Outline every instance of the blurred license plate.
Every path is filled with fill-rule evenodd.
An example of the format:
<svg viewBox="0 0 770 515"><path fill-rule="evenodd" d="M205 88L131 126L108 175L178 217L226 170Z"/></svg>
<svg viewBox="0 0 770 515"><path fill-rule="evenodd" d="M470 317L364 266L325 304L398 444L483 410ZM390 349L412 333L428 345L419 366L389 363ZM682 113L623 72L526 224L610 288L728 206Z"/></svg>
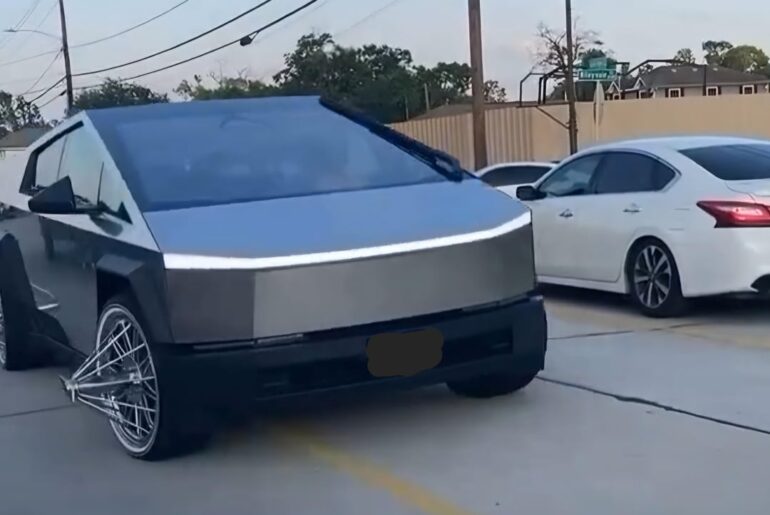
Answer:
<svg viewBox="0 0 770 515"><path fill-rule="evenodd" d="M423 330L401 333L384 333L370 338L367 346L368 368L373 377L409 377L438 366L442 360L444 339L442 333L436 329L427 329Z"/></svg>

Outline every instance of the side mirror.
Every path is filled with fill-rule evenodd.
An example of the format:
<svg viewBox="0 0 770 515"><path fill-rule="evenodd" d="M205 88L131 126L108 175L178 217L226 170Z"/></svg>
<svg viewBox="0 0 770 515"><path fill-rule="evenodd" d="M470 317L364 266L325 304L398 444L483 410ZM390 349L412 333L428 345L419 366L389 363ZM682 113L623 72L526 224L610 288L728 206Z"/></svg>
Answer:
<svg viewBox="0 0 770 515"><path fill-rule="evenodd" d="M519 200L526 201L534 201L539 200L545 198L545 194L539 191L531 185L527 185L521 186L516 190L516 195Z"/></svg>
<svg viewBox="0 0 770 515"><path fill-rule="evenodd" d="M91 206L78 206L72 186L71 179L67 176L57 181L33 196L28 202L29 210L34 213L45 214L96 214L101 211L97 207Z"/></svg>

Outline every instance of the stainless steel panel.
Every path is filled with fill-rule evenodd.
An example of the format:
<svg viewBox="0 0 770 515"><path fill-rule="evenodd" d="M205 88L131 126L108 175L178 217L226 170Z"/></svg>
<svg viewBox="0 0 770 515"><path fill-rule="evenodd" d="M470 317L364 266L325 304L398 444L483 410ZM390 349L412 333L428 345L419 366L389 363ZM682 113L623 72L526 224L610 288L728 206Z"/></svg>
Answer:
<svg viewBox="0 0 770 515"><path fill-rule="evenodd" d="M259 271L167 270L168 280L169 309L175 340L180 343L244 340L360 325L458 309L507 299L531 291L535 283L531 224L496 238L447 247L361 260Z"/></svg>

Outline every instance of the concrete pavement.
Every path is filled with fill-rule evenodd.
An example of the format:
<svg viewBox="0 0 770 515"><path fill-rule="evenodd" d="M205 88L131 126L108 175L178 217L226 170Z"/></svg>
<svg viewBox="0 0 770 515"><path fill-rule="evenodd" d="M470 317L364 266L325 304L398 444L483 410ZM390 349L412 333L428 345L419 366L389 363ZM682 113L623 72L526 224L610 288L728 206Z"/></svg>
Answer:
<svg viewBox="0 0 770 515"><path fill-rule="evenodd" d="M259 416L217 436L206 450L184 458L150 465L124 457L100 417L83 408L68 407L52 370L0 375L0 513L37 515L55 512L90 514L328 513L332 514L501 513L590 514L766 514L770 509L770 437L760 431L770 430L770 350L754 345L738 345L677 333L680 322L641 320L623 308L602 307L601 302L556 297L550 307L552 338L545 377L561 384L537 380L525 392L483 402L454 397L441 387L391 395L362 396ZM693 414L666 411L638 401L655 402ZM746 425L747 429L732 427L725 422ZM580 313L577 323L569 313ZM635 397L632 403L617 398Z"/></svg>

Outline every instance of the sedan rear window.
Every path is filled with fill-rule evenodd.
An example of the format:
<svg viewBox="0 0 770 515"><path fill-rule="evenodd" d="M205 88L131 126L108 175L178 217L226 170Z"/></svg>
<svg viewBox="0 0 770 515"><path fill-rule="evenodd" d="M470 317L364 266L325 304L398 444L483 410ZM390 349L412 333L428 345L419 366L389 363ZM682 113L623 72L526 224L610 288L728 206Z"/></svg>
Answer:
<svg viewBox="0 0 770 515"><path fill-rule="evenodd" d="M680 152L718 178L727 181L741 181L765 179L770 179L770 144L737 144L705 147L684 150Z"/></svg>
<svg viewBox="0 0 770 515"><path fill-rule="evenodd" d="M143 109L93 112L97 126L142 210L153 211L244 202L445 181L445 177L428 164L358 124L322 106L317 102L280 100L197 103L186 109L175 109L171 106Z"/></svg>

